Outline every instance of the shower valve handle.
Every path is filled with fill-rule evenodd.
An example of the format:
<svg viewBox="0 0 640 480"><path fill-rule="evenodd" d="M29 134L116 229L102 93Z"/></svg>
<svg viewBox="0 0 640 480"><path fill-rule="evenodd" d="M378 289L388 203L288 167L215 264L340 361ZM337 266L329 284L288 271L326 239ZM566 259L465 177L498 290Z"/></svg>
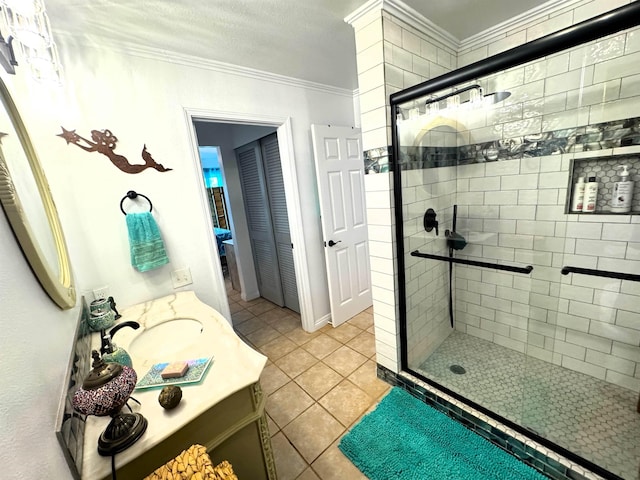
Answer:
<svg viewBox="0 0 640 480"><path fill-rule="evenodd" d="M423 224L425 231L430 232L434 229L437 237L438 233L438 222L436 219L437 214L431 207L425 213L423 219Z"/></svg>

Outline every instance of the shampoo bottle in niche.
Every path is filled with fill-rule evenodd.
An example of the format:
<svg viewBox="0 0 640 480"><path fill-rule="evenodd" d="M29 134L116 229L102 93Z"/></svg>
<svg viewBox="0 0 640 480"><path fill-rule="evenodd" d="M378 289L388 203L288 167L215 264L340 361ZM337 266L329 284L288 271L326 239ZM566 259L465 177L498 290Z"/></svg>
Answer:
<svg viewBox="0 0 640 480"><path fill-rule="evenodd" d="M574 186L571 202L570 212L582 212L585 193L585 186L584 177L579 177L577 181Z"/></svg>
<svg viewBox="0 0 640 480"><path fill-rule="evenodd" d="M620 175L620 180L614 183L611 201L611 213L625 213L630 212L634 186L634 182L630 180L628 165L621 165L616 168L621 168L623 169Z"/></svg>
<svg viewBox="0 0 640 480"><path fill-rule="evenodd" d="M584 201L583 208L582 212L594 213L596 209L596 205L598 188L598 183L595 176L588 177L588 181L585 186Z"/></svg>

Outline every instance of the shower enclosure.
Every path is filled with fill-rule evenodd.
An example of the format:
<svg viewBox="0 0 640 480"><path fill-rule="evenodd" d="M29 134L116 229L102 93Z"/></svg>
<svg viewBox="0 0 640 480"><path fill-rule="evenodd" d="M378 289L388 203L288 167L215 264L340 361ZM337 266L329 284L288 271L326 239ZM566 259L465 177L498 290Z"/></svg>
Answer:
<svg viewBox="0 0 640 480"><path fill-rule="evenodd" d="M640 13L637 2L619 9L618 16L589 22L474 64L391 96L396 218L403 369L607 478L638 479L640 462L640 103ZM631 213L612 214L610 208L619 165L628 165L636 187ZM598 182L595 212L572 212L573 186L581 176Z"/></svg>

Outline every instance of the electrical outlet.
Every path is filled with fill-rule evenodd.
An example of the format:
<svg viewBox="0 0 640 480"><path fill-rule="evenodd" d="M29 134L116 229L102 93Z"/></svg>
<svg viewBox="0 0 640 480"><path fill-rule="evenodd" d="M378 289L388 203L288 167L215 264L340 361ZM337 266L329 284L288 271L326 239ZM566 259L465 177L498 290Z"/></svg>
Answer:
<svg viewBox="0 0 640 480"><path fill-rule="evenodd" d="M177 270L171 272L171 277L174 289L176 289L193 283L189 267Z"/></svg>
<svg viewBox="0 0 640 480"><path fill-rule="evenodd" d="M93 289L93 292L94 300L105 299L109 298L109 286L107 285L105 286L104 286Z"/></svg>

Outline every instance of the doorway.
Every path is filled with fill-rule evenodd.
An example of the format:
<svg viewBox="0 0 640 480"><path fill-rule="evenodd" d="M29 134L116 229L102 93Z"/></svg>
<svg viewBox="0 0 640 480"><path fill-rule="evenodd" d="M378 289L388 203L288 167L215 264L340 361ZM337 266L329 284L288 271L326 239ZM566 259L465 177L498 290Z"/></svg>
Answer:
<svg viewBox="0 0 640 480"><path fill-rule="evenodd" d="M280 143L279 149L282 163L283 181L288 208L287 215L291 228L291 242L294 246L293 251L293 265L296 275L296 283L300 304L300 315L303 327L307 332L317 329L309 285L309 278L307 258L302 226L302 214L300 206L295 162L293 156L293 143L290 118L258 117L222 112L185 111L195 151L200 144L215 145L220 148L222 177L224 181L229 225L236 245L236 257L241 275L241 298L246 301L260 297L255 274L255 266L252 256L247 225L242 200L237 199L242 194L233 148L270 133L276 132ZM218 292L226 292L222 269L214 287ZM210 235L212 248L216 248L212 222ZM213 131L217 137L206 137L202 131L208 129ZM209 201L203 189L200 197L205 206ZM194 156L198 169L200 168L199 156Z"/></svg>

